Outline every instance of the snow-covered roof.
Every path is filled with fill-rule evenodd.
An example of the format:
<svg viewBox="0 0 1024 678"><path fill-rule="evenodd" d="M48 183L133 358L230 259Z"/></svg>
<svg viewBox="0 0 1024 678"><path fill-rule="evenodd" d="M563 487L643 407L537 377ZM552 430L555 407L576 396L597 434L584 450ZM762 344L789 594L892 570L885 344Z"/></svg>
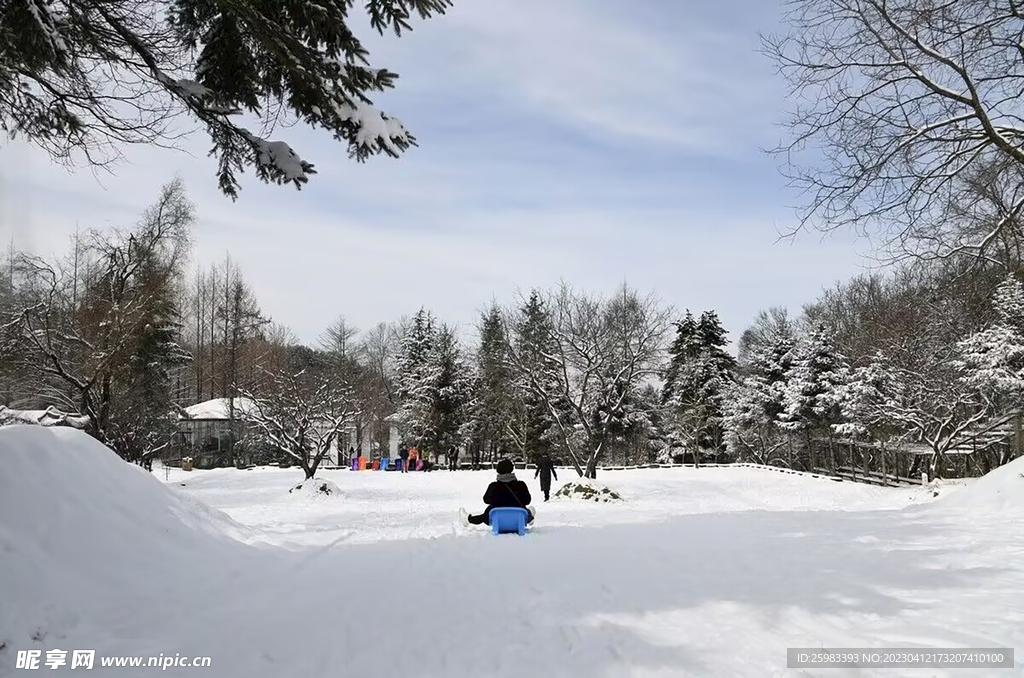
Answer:
<svg viewBox="0 0 1024 678"><path fill-rule="evenodd" d="M45 426L70 426L76 428L84 428L88 422L88 417L81 415L63 412L51 406L44 410L17 410L0 405L0 426L18 424L29 424Z"/></svg>
<svg viewBox="0 0 1024 678"><path fill-rule="evenodd" d="M229 420L230 398L216 398L187 407L184 411L188 419L195 420ZM250 399L236 396L233 400L234 415L236 419L244 417L253 407L253 403Z"/></svg>

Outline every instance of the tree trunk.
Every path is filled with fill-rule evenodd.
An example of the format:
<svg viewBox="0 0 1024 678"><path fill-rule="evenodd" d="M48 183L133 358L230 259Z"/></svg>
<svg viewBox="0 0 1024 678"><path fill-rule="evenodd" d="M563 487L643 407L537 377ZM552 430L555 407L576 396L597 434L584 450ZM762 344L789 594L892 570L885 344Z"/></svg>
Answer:
<svg viewBox="0 0 1024 678"><path fill-rule="evenodd" d="M921 457L921 455L915 454L908 473L908 477L913 478L919 473Z"/></svg>
<svg viewBox="0 0 1024 678"><path fill-rule="evenodd" d="M929 475L930 479L935 479L940 477L940 462L942 453L938 451L933 451L929 466Z"/></svg>

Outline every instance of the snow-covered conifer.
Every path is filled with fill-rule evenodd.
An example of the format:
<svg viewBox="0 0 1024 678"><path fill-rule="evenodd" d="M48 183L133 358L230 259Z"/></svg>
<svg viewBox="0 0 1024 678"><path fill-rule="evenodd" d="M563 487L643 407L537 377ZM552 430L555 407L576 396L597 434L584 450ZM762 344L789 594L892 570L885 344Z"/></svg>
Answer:
<svg viewBox="0 0 1024 678"><path fill-rule="evenodd" d="M984 392L992 398L1006 402L1017 402L1024 393L1024 287L1016 277L1011 275L997 288L993 301L994 309L998 318L997 322L960 342L958 346L961 356L956 364L961 369L964 382Z"/></svg>
<svg viewBox="0 0 1024 678"><path fill-rule="evenodd" d="M837 351L825 327L820 324L806 339L798 344L795 350L793 363L788 373L783 402L785 410L779 415L780 424L784 429L792 431L809 431L827 428L842 421L842 388L849 378L849 370L845 357Z"/></svg>

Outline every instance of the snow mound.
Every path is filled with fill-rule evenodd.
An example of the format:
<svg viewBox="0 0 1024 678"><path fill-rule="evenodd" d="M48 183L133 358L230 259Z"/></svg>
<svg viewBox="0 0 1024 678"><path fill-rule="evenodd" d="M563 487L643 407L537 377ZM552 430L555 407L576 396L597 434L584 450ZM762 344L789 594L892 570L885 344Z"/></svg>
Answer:
<svg viewBox="0 0 1024 678"><path fill-rule="evenodd" d="M84 559L96 555L103 564L115 553L129 562L148 563L154 554L144 552L142 547L151 545L160 552L181 540L192 546L211 537L221 542L226 534L244 540L250 531L222 512L172 490L142 468L124 462L114 452L84 432L66 427L11 426L0 429L0 535L8 540L34 543L52 556L72 558L81 567Z"/></svg>
<svg viewBox="0 0 1024 678"><path fill-rule="evenodd" d="M1024 512L1024 456L994 470L962 489L936 502L937 507L988 513L1002 513L1008 511Z"/></svg>
<svg viewBox="0 0 1024 678"><path fill-rule="evenodd" d="M289 489L290 494L301 497L321 499L326 498L339 498L343 495L341 489L332 481L319 478L311 478Z"/></svg>
<svg viewBox="0 0 1024 678"><path fill-rule="evenodd" d="M623 497L615 490L591 480L581 480L574 482L569 482L562 486L553 496L562 499L578 499L603 503L623 501Z"/></svg>
<svg viewBox="0 0 1024 678"><path fill-rule="evenodd" d="M208 577L217 572L217 562L249 548L235 540L247 538L250 531L221 512L165 486L149 472L121 460L112 451L83 432L72 428L17 425L0 428L0 601L0 647L29 648L71 637L119 600L148 601L159 595L162 587L178 586L189 577ZM0 652L0 675L4 674L5 653Z"/></svg>

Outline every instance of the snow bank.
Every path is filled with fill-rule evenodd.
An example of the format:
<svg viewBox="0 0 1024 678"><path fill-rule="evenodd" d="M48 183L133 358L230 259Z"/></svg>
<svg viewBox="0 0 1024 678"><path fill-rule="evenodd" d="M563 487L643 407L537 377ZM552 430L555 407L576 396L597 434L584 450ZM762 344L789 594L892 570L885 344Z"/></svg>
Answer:
<svg viewBox="0 0 1024 678"><path fill-rule="evenodd" d="M1024 456L992 471L964 488L947 497L943 497L934 505L938 508L983 513L1024 512Z"/></svg>
<svg viewBox="0 0 1024 678"><path fill-rule="evenodd" d="M329 498L334 499L342 497L342 490L332 481L319 478L308 479L288 490L293 496L315 499L324 499Z"/></svg>
<svg viewBox="0 0 1024 678"><path fill-rule="evenodd" d="M217 560L247 547L229 537L247 538L250 532L223 513L176 492L139 467L124 462L98 441L75 429L20 425L0 428L0 601L0 648L63 647L61 639L77 634L94 643L98 637L87 628L107 611L117 620L116 606L128 599L136 605L168 596L167 591L195 576L217 576ZM0 676L10 657L0 651Z"/></svg>
<svg viewBox="0 0 1024 678"><path fill-rule="evenodd" d="M123 462L115 453L85 433L71 428L46 428L34 426L11 426L0 429L0 535L34 544L53 557L74 559L79 570L89 558L102 550L101 563L107 563L112 551L124 560L146 562L155 554L141 552L147 546L164 551L170 543L185 542L190 546L204 535L221 540L226 533L242 540L249 531L222 512L171 490L143 468Z"/></svg>

